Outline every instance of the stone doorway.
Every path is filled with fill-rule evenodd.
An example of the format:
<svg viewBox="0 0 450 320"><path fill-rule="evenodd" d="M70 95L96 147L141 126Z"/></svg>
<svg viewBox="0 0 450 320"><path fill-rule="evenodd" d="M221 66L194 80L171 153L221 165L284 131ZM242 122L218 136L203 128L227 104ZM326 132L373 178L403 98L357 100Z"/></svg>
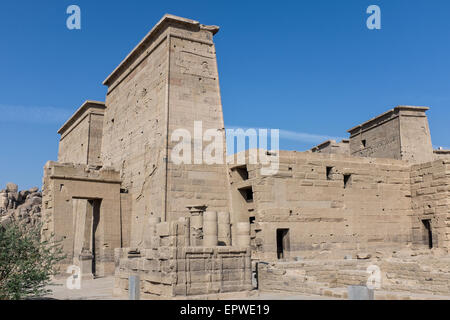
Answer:
<svg viewBox="0 0 450 320"><path fill-rule="evenodd" d="M93 278L102 274L100 260L101 262L101 243L102 235L99 229L100 217L101 199L86 199L74 198L72 201L73 205L74 229L74 254L73 258L74 264L81 268L82 276L85 278Z"/></svg>
<svg viewBox="0 0 450 320"><path fill-rule="evenodd" d="M423 219L422 222L424 228L423 233L423 243L426 245L431 249L433 248L433 239L431 223L431 219Z"/></svg>
<svg viewBox="0 0 450 320"><path fill-rule="evenodd" d="M277 258L280 259L284 259L288 257L288 253L290 249L289 246L290 245L289 240L289 229L277 229L276 233L277 241Z"/></svg>

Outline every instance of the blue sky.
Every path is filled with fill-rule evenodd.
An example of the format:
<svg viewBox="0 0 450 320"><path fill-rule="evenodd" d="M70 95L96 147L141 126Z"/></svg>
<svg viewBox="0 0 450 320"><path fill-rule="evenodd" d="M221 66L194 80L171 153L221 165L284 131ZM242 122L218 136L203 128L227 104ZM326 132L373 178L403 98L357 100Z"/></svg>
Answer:
<svg viewBox="0 0 450 320"><path fill-rule="evenodd" d="M281 149L304 150L322 141L322 136L347 137L347 129L397 105L424 105L432 107L428 113L434 146L450 147L448 124L450 117L450 0L417 1L410 0L368 1L363 0L243 1L204 1L152 1L134 0L122 1L64 0L21 1L2 1L0 9L0 190L9 180L18 183L21 189L41 185L42 168L47 160L56 160L59 135L55 131L87 99L104 101L106 89L101 83L164 14L169 13L197 20L204 24L220 25L221 29L215 38L219 68L225 122L228 127L278 128L282 130L280 145ZM382 30L369 30L366 26L366 8L372 4L380 5L382 15ZM81 7L82 30L66 29L66 8L73 3Z"/></svg>

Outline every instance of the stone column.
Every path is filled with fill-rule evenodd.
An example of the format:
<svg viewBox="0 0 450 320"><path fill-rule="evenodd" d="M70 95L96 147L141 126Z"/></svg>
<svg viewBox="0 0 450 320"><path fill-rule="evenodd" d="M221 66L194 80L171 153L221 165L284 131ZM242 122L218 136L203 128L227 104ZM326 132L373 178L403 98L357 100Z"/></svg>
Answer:
<svg viewBox="0 0 450 320"><path fill-rule="evenodd" d="M229 212L218 212L218 240L219 244L226 246L231 246L231 237L230 220L230 216Z"/></svg>
<svg viewBox="0 0 450 320"><path fill-rule="evenodd" d="M243 247L249 247L250 245L250 223L248 222L238 222L236 226L236 238L237 236L236 246Z"/></svg>
<svg viewBox="0 0 450 320"><path fill-rule="evenodd" d="M208 211L204 213L203 228L203 236L204 234L203 242L203 246L208 247L217 246L218 244L218 233L217 212L215 211Z"/></svg>

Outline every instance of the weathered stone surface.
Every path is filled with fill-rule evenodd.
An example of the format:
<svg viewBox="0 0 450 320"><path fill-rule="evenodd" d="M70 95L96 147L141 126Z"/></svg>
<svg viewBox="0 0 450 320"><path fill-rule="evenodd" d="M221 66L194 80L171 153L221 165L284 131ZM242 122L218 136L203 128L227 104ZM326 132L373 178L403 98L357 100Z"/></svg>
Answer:
<svg viewBox="0 0 450 320"><path fill-rule="evenodd" d="M349 130L350 136L350 154L353 155L366 157L387 158L406 160L415 163L427 162L434 160L431 138L428 122L425 112L430 108L426 107L403 106L399 106L381 115L363 123Z"/></svg>
<svg viewBox="0 0 450 320"><path fill-rule="evenodd" d="M13 183L7 183L6 188L7 193L17 193L18 191L18 185Z"/></svg>
<svg viewBox="0 0 450 320"><path fill-rule="evenodd" d="M8 183L5 189L1 190L0 195L0 224L4 225L13 221L16 221L22 224L28 224L35 225L41 221L41 210L42 196L37 187L27 190L23 190L19 192L17 184L12 183ZM34 196L29 198L29 195L33 192Z"/></svg>

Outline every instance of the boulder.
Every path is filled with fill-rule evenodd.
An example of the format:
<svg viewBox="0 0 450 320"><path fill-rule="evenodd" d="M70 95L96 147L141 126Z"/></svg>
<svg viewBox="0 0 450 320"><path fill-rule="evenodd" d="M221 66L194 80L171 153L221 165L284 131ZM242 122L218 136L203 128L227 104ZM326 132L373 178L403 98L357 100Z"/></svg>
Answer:
<svg viewBox="0 0 450 320"><path fill-rule="evenodd" d="M22 191L20 191L19 194L21 199L23 200L27 198L27 197L30 193L30 191L26 190Z"/></svg>
<svg viewBox="0 0 450 320"><path fill-rule="evenodd" d="M36 205L40 205L42 202L42 198L40 197L33 197L31 200L30 204L33 206Z"/></svg>
<svg viewBox="0 0 450 320"><path fill-rule="evenodd" d="M31 224L35 225L35 224L40 222L42 198L42 194L37 187L32 188L28 190L23 190L19 192L17 184L12 183L8 183L5 189L0 191L0 222L2 225L7 224L14 220L24 225Z"/></svg>
<svg viewBox="0 0 450 320"><path fill-rule="evenodd" d="M9 201L8 200L7 194L5 193L0 193L0 208L4 209L6 210L8 206Z"/></svg>
<svg viewBox="0 0 450 320"><path fill-rule="evenodd" d="M18 185L13 183L7 183L6 187L6 191L9 193L17 193L18 191Z"/></svg>

